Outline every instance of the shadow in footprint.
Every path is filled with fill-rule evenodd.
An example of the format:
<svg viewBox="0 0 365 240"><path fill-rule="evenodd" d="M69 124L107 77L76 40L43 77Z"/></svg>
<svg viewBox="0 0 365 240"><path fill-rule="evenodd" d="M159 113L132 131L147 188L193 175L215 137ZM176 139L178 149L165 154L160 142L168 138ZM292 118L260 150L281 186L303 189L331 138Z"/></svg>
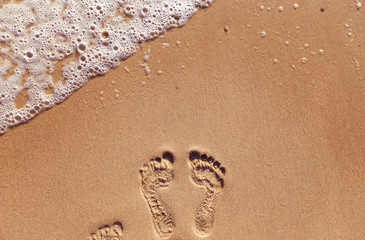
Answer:
<svg viewBox="0 0 365 240"><path fill-rule="evenodd" d="M216 198L218 194L224 187L224 177L226 170L221 164L212 157L204 153L202 154L197 151L191 151L189 154L189 166L192 168L191 177L194 183L200 186L204 186L206 189L206 195L203 201L197 209L194 224L194 229L197 234L201 236L206 236L210 233L213 226L214 220L214 216L216 204Z"/></svg>
<svg viewBox="0 0 365 240"><path fill-rule="evenodd" d="M142 184L141 189L151 211L153 222L156 230L161 238L166 238L170 237L173 233L175 228L175 223L171 211L165 202L161 200L161 198L157 191L158 189L163 187L167 187L174 177L173 168L174 158L172 152L163 152L162 158L158 157L151 159L143 165L142 169L140 170L140 174L142 178Z"/></svg>

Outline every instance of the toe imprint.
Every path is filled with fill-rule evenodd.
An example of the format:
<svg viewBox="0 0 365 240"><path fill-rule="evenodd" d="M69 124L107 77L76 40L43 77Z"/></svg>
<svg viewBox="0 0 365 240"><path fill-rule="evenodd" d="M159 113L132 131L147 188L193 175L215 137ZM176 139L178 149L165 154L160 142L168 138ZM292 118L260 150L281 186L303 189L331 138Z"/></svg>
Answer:
<svg viewBox="0 0 365 240"><path fill-rule="evenodd" d="M200 153L196 151L191 151L189 157L190 162L190 166L192 169L192 178L195 183L199 185L203 185L207 187L209 191L218 192L224 187L224 176L226 172L225 168L221 166L220 162L217 161L212 157L205 154L200 155Z"/></svg>
<svg viewBox="0 0 365 240"><path fill-rule="evenodd" d="M100 228L94 233L91 234L89 238L91 240L122 240L122 236L123 230L122 224L119 222L115 222L112 226L106 225Z"/></svg>

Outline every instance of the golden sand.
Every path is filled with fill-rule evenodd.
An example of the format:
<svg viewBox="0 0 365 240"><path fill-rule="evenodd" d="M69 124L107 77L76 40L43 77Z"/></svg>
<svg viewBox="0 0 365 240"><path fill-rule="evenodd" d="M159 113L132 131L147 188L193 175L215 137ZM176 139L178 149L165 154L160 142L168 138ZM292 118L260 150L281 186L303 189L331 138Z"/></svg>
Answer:
<svg viewBox="0 0 365 240"><path fill-rule="evenodd" d="M356 9L356 1L300 1L298 9L294 10L292 1L250 1L216 0L210 8L199 12L184 26L148 43L137 53L105 76L93 79L63 103L41 114L26 124L10 130L0 138L0 240L28 239L67 240L88 239L90 235L105 225L111 226L115 235L119 230L119 225L112 226L114 222L120 222L124 228L120 239L159 239L150 208L144 196L140 169L147 162L169 150L174 156L174 176L167 186L157 189L160 198L170 209L175 225L171 239L201 239L193 228L197 210L206 195L207 188L192 181L192 166L188 156L192 149L216 158L226 170L223 188L216 195L214 210L214 222L207 239L281 239L365 239L365 164L364 159L365 67L363 19L365 8ZM146 64L151 72L147 75L140 63ZM148 47L150 51L147 63L143 60Z"/></svg>

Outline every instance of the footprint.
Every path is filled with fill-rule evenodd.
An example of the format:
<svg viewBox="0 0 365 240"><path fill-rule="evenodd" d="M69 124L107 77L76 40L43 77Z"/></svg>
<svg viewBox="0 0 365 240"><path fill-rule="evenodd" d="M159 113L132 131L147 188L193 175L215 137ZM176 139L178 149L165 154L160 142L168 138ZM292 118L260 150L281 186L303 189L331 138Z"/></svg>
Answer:
<svg viewBox="0 0 365 240"><path fill-rule="evenodd" d="M202 186L205 186L207 190L206 195L203 201L197 209L196 215L194 223L194 229L198 235L203 236L207 236L210 232L213 227L216 202L216 198L218 194L224 187L224 180L223 178L226 172L225 168L221 166L220 162L214 160L214 158L206 154L202 154L197 151L191 151L189 154L189 164L192 170L191 177L195 184Z"/></svg>
<svg viewBox="0 0 365 240"><path fill-rule="evenodd" d="M89 240L122 240L122 236L123 228L121 223L119 222L115 222L111 227L108 225L105 226L100 228L94 233L91 234Z"/></svg>
<svg viewBox="0 0 365 240"><path fill-rule="evenodd" d="M142 179L142 187L141 189L143 194L146 199L152 214L152 217L155 228L161 238L168 238L173 234L175 226L175 222L172 215L170 210L166 203L162 201L160 196L157 192L158 189L162 187L167 187L172 179L174 178L173 167L174 158L171 152L166 152L162 154L162 158L158 157L150 160L144 164L140 172Z"/></svg>

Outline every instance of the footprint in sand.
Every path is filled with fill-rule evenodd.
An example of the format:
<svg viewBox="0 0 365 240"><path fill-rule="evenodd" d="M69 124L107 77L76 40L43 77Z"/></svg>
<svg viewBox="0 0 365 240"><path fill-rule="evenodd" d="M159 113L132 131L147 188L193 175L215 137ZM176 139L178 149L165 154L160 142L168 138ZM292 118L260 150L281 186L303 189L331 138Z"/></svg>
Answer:
<svg viewBox="0 0 365 240"><path fill-rule="evenodd" d="M119 222L115 222L111 227L108 225L105 226L100 228L94 233L91 234L89 238L89 240L122 240L122 236L123 228L121 223Z"/></svg>
<svg viewBox="0 0 365 240"><path fill-rule="evenodd" d="M162 158L159 157L152 159L145 163L140 171L140 174L142 178L142 185L141 189L151 211L152 215L153 222L156 230L161 238L166 238L170 237L173 233L175 228L175 222L172 215L170 210L166 203L162 201L160 196L157 191L160 187L167 187L172 179L174 178L173 167L174 158L171 152L166 152L162 154Z"/></svg>
<svg viewBox="0 0 365 240"><path fill-rule="evenodd" d="M191 176L192 180L198 185L205 186L206 190L206 195L204 199L200 205L197 209L194 224L194 229L198 235L207 236L210 232L213 226L216 201L216 198L219 192L223 189L224 185L224 180L223 178L226 172L225 168L221 166L220 162L214 160L214 158L206 154L202 154L197 151L191 151L189 154L189 165L192 169Z"/></svg>

